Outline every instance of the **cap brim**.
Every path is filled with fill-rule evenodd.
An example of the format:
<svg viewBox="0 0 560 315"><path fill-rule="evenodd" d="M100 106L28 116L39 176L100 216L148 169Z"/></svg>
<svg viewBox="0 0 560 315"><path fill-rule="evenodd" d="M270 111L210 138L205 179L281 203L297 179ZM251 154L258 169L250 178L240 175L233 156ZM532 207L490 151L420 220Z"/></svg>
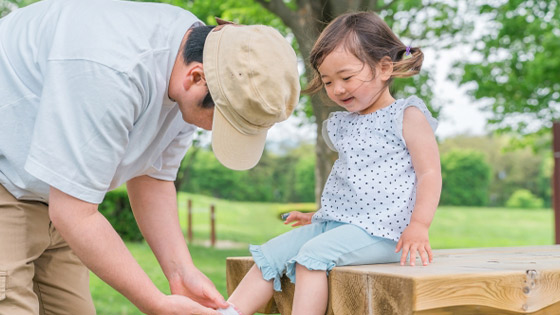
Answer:
<svg viewBox="0 0 560 315"><path fill-rule="evenodd" d="M214 112L212 134L212 146L214 154L221 164L228 168L235 170L247 170L252 168L257 164L261 157L265 146L267 131L265 130L261 133L254 135L246 135L241 133L230 124L216 106Z"/></svg>

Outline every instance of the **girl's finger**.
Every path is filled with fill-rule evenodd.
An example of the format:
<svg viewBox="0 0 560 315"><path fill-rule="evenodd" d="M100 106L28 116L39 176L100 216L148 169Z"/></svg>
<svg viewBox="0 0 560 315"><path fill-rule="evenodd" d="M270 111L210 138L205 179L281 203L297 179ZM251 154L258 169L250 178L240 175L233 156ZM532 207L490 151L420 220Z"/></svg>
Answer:
<svg viewBox="0 0 560 315"><path fill-rule="evenodd" d="M412 247L410 251L410 258L409 262L411 266L414 266L415 264L416 254L417 250L416 247Z"/></svg>
<svg viewBox="0 0 560 315"><path fill-rule="evenodd" d="M433 255L431 247L428 244L426 247L426 251L428 255L429 259L430 264L432 261L433 263Z"/></svg>
<svg viewBox="0 0 560 315"><path fill-rule="evenodd" d="M398 242L395 249L395 253L397 253L401 250L402 244L402 237Z"/></svg>
<svg viewBox="0 0 560 315"><path fill-rule="evenodd" d="M403 267L405 265L406 261L409 251L409 250L408 246L404 246L402 249L401 259L400 263Z"/></svg>
<svg viewBox="0 0 560 315"><path fill-rule="evenodd" d="M428 254L426 249L420 249L419 251L422 263L424 266L428 265L429 261Z"/></svg>

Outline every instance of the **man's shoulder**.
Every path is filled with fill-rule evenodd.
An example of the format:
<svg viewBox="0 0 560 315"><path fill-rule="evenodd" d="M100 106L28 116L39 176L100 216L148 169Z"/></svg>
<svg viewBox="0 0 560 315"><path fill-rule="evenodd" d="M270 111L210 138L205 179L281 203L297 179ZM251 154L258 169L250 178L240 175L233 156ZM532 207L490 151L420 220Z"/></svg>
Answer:
<svg viewBox="0 0 560 315"><path fill-rule="evenodd" d="M100 63L121 71L127 71L143 58L155 52L159 53L174 50L180 43L174 43L177 36L182 37L187 28L198 20L193 14L181 8L167 4L155 3L142 3L127 1L103 0L72 0L72 2L61 0L68 3L68 7L60 8L60 12L57 22L57 31L54 35L52 50L49 55L49 60L87 60ZM148 61L146 65L151 66Z"/></svg>

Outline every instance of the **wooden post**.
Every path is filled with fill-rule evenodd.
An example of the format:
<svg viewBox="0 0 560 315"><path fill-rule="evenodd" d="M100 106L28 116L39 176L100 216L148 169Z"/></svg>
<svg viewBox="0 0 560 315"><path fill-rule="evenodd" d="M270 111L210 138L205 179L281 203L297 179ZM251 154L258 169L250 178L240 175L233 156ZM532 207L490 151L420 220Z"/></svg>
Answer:
<svg viewBox="0 0 560 315"><path fill-rule="evenodd" d="M210 210L211 228L211 246L214 247L215 245L216 240L215 229L215 208L214 204L212 204Z"/></svg>
<svg viewBox="0 0 560 315"><path fill-rule="evenodd" d="M555 216L555 243L560 245L560 121L553 122L553 143L554 165L552 192L553 204Z"/></svg>
<svg viewBox="0 0 560 315"><path fill-rule="evenodd" d="M187 229L188 243L191 244L193 239L192 226L192 200L190 199L188 199L187 206L188 210L187 221Z"/></svg>

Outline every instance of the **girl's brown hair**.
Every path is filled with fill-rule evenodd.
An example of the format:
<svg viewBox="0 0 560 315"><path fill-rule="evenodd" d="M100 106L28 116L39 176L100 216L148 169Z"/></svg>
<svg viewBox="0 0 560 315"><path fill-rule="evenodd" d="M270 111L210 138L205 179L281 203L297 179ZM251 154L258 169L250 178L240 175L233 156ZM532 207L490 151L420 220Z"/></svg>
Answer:
<svg viewBox="0 0 560 315"><path fill-rule="evenodd" d="M393 64L393 71L391 79L386 82L388 87L394 77L409 77L419 73L423 60L423 53L419 47L411 47L407 56L407 46L402 43L389 27L379 16L372 12L345 13L331 21L323 31L314 45L310 54L310 64L314 70L313 78L304 93L317 93L323 86L318 69L327 55L334 51L337 47L341 46L361 60L371 68L375 77L375 68L379 62L388 57Z"/></svg>

